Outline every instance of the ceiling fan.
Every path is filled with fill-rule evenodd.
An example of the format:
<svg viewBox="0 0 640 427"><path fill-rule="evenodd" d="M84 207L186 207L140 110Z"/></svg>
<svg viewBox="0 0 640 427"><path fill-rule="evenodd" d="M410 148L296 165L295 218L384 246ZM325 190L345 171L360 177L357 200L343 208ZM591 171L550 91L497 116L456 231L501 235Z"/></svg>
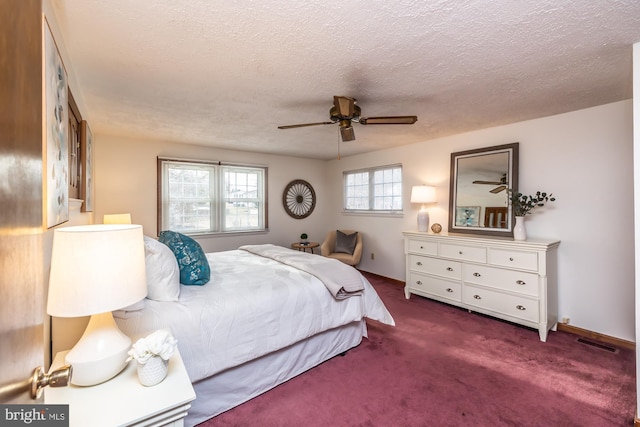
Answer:
<svg viewBox="0 0 640 427"><path fill-rule="evenodd" d="M499 181L489 181L477 180L473 181L473 184L478 184L495 185L498 186L490 190L491 193L496 194L501 192L507 189L507 179L506 174L507 173L503 174Z"/></svg>
<svg viewBox="0 0 640 427"><path fill-rule="evenodd" d="M355 140L355 134L351 123L358 123L364 125L399 124L414 124L417 120L417 116L398 116L376 117L361 117L361 108L356 103L356 99L350 97L340 96L334 96L334 104L330 111L330 121L282 126L278 126L278 129L288 129L311 126L339 124L341 137L343 142Z"/></svg>

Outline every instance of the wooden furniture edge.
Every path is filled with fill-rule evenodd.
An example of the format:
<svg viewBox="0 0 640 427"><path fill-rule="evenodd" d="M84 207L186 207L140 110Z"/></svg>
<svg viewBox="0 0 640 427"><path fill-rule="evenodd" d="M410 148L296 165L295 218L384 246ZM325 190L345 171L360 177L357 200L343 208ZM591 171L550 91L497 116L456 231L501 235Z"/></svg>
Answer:
<svg viewBox="0 0 640 427"><path fill-rule="evenodd" d="M623 348L635 351L637 345L633 342L595 332L574 326L558 323L557 330L598 341ZM379 278L404 288L406 282L396 279L390 278L374 273L361 270L362 272ZM636 417L636 427L640 427L640 418Z"/></svg>
<svg viewBox="0 0 640 427"><path fill-rule="evenodd" d="M558 323L557 330L566 332L583 337L595 340L601 342L624 348L635 351L637 345L633 342L595 332L586 329L580 328L575 326Z"/></svg>

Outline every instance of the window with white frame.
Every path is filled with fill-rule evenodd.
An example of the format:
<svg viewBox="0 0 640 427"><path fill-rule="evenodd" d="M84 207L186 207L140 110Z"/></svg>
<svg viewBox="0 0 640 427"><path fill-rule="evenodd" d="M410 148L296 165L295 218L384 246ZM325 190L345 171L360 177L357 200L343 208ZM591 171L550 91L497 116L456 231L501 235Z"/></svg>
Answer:
<svg viewBox="0 0 640 427"><path fill-rule="evenodd" d="M159 188L158 221L159 231L168 230L189 234L227 233L231 232L262 231L267 230L266 207L266 183L267 171L266 167L225 164L217 162L205 162L158 158Z"/></svg>
<svg viewBox="0 0 640 427"><path fill-rule="evenodd" d="M402 165L390 165L352 171L347 171L343 173L344 181L344 210L347 212L375 212L398 213L402 212Z"/></svg>

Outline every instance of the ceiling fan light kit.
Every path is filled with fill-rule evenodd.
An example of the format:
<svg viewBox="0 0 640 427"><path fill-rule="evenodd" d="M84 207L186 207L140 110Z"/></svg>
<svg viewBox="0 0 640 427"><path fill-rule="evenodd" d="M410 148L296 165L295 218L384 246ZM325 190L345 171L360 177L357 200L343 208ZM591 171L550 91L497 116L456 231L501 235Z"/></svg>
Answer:
<svg viewBox="0 0 640 427"><path fill-rule="evenodd" d="M341 124L340 129L341 138L343 142L355 140L355 134L352 126L342 126Z"/></svg>
<svg viewBox="0 0 640 427"><path fill-rule="evenodd" d="M344 96L334 96L334 105L330 109L329 113L331 121L280 126L277 129L290 129L309 126L339 124L341 138L343 142L355 140L355 133L351 123L358 123L362 125L402 124L407 125L414 124L417 120L417 116L405 116L367 117L361 117L361 108L356 103L356 99Z"/></svg>

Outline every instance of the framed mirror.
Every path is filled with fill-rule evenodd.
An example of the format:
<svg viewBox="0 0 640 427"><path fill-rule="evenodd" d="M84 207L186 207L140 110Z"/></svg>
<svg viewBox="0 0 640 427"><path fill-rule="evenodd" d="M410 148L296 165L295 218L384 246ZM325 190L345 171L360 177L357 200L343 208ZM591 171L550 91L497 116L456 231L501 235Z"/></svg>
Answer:
<svg viewBox="0 0 640 427"><path fill-rule="evenodd" d="M449 220L449 232L503 236L513 236L514 216L509 201L507 189L512 189L517 192L518 186L518 143L513 143L460 152L451 153Z"/></svg>

